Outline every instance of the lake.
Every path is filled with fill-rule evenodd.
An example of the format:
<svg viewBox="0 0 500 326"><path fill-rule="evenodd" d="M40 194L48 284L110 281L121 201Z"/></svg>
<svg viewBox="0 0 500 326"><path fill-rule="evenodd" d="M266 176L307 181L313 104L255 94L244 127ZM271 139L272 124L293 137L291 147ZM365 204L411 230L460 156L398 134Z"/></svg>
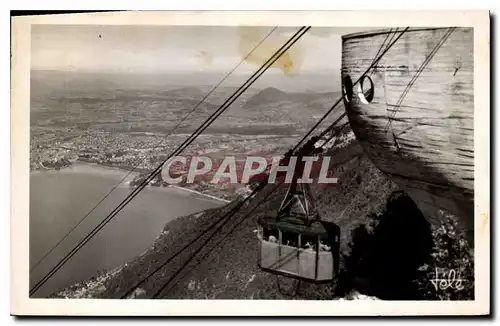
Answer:
<svg viewBox="0 0 500 326"><path fill-rule="evenodd" d="M32 297L44 297L56 291L96 275L99 270L115 268L131 260L146 250L160 234L166 224L173 219L207 209L221 206L226 203L202 195L173 188L164 188L148 187L142 191L91 240L80 250L42 287ZM130 173L126 171L87 164L80 164L58 171L38 171L30 174L30 269L57 243L114 187ZM30 273L30 288L40 279L67 253L120 203L132 190L123 182L49 255ZM134 174L130 174L126 180L130 180Z"/></svg>

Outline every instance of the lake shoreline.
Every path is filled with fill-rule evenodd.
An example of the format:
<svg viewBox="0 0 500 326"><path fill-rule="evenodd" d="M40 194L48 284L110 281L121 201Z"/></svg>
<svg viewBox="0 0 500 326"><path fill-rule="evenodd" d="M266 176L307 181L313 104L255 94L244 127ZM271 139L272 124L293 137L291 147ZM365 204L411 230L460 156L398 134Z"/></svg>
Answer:
<svg viewBox="0 0 500 326"><path fill-rule="evenodd" d="M203 196L219 201L226 203L230 203L231 201L222 198L207 194L194 190L178 186L172 185L170 185L165 188L172 188L180 190L197 194Z"/></svg>
<svg viewBox="0 0 500 326"><path fill-rule="evenodd" d="M114 177L117 179L122 179L121 186L129 187L132 189L129 184L133 179L141 174L141 172L123 168L78 160L73 164L57 170L53 169L39 170L31 171L30 175L46 173L56 173L60 174L73 173L84 173L99 174ZM229 203L232 201L226 199L204 193L184 187L173 185L169 185L165 187L156 187L147 185L146 188L151 189L168 190L166 189L176 190L193 194L220 202Z"/></svg>
<svg viewBox="0 0 500 326"><path fill-rule="evenodd" d="M30 262L42 262L37 268L30 271L30 282L36 282L41 279L49 268L58 262L65 253L72 248L78 240L89 234L102 219L115 209L122 200L135 192L126 182L134 177L134 173L129 174L123 170L91 164L78 164L58 170L35 172L30 175ZM200 213L210 209L226 206L226 202L177 187L158 187L150 186L145 189L121 210L119 215L86 244L65 267L70 272L57 274L52 280L37 291L34 297L43 297L73 284L99 275L100 271L111 270L126 263L149 248L150 244L159 236L167 225L183 216ZM72 234L49 255L45 257L52 249L56 240L64 239L67 234Z"/></svg>

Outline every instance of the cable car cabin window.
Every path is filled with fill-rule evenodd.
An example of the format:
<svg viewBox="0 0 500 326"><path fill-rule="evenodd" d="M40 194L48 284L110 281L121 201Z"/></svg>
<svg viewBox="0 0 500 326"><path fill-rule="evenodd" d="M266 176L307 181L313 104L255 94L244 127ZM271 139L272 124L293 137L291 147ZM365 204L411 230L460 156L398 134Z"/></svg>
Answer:
<svg viewBox="0 0 500 326"><path fill-rule="evenodd" d="M322 252L330 252L332 251L333 241L330 239L326 237L319 237L319 251Z"/></svg>
<svg viewBox="0 0 500 326"><path fill-rule="evenodd" d="M303 251L308 251L315 252L317 251L318 239L318 237L314 236L302 235L301 238L301 249L305 250Z"/></svg>
<svg viewBox="0 0 500 326"><path fill-rule="evenodd" d="M300 238L299 234L285 231L281 231L281 239L280 244L283 245L293 247L299 248L299 238Z"/></svg>
<svg viewBox="0 0 500 326"><path fill-rule="evenodd" d="M279 241L279 231L274 229L271 229L263 228L263 240L266 241L277 244Z"/></svg>

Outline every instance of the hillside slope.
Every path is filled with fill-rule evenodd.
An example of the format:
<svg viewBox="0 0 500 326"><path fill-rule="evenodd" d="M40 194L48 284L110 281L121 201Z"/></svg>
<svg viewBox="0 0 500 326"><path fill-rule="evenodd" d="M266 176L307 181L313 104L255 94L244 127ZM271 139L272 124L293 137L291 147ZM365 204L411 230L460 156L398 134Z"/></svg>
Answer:
<svg viewBox="0 0 500 326"><path fill-rule="evenodd" d="M167 287L160 297L168 298L267 299L290 298L278 290L275 276L263 272L257 267L258 245L255 233L257 216L277 211L286 190L286 186L280 186L267 201L247 217L239 224L240 219L265 197L275 185L269 185L248 203L206 244L200 243L208 237L203 237L193 247L179 255L157 274L139 286L142 297L149 298L184 264L192 253L201 248L195 259L183 269ZM350 145L335 151L333 161L338 163L334 173L339 179L339 185L326 188L317 186L313 187L322 219L333 221L341 227L341 249L344 254L348 253L351 231L360 224L366 222L366 214L380 209L390 192L395 189L395 185L373 166L371 162L363 155L359 146L354 141ZM101 278L93 290L83 295L101 298L117 298L122 296L140 280L158 267L175 252L193 239L232 207L235 201L224 207L176 219L168 224L150 249L133 261L113 273ZM318 285L302 284L296 299L327 299L332 297L331 285ZM55 296L73 296L76 292L81 293L80 285L76 285L72 290L62 292ZM281 279L285 287L288 280Z"/></svg>
<svg viewBox="0 0 500 326"><path fill-rule="evenodd" d="M341 229L341 257L340 261L341 277L333 284L317 285L302 282L295 296L290 295L294 288L294 281L263 272L258 267L258 240L255 233L258 217L276 212L288 188L281 186L259 206L276 185L268 185L221 226L220 232L215 232L219 224L164 266L164 262L189 243L236 205L242 199L236 200L221 208L209 210L179 218L167 224L161 234L147 251L124 266L55 294L54 297L120 298L215 299L293 299L316 300L342 298L355 291L387 300L450 299L471 300L474 296L473 253L452 223L432 229L419 210L409 198L392 205L399 206L396 210L388 211L388 199L394 195L397 186L373 165L365 155L355 139L348 143L326 152L335 164L334 175L339 178L339 184L330 188L313 184L312 188L322 219L335 222ZM466 281L466 291L435 292L429 281L435 266L449 266L454 269L458 263ZM144 283L140 281L152 274ZM194 253L194 259L189 261Z"/></svg>

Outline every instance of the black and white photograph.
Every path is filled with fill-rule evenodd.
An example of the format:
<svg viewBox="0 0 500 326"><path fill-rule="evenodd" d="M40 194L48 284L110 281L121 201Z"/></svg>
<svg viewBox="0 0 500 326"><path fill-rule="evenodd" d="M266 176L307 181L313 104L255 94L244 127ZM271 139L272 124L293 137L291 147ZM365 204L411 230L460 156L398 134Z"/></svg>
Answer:
<svg viewBox="0 0 500 326"><path fill-rule="evenodd" d="M183 314L203 313L202 302L260 302L273 312L266 300L330 303L329 315L357 314L364 306L407 302L409 312L414 301L430 304L422 314L466 314L489 313L489 74L489 12L435 13L441 20L429 21L433 13L400 13L384 12L395 19L383 21L383 13L373 14L373 23L368 19L348 26L349 18L335 20L341 13L328 12L316 25L296 13L273 20L270 11L257 23L249 19L233 24L227 12L218 23L215 11L183 21L166 13L69 14L12 18L19 23L18 35L13 24L13 63L12 142L19 141L12 155L13 200L11 241L20 253L15 257L16 281L13 297L23 298L17 312L68 314L62 306L76 301L73 313L88 303L105 315L107 302L144 305L183 299ZM50 308L27 308L33 302L51 302ZM456 307L438 308L443 301L457 303ZM351 304L349 311L338 308Z"/></svg>

